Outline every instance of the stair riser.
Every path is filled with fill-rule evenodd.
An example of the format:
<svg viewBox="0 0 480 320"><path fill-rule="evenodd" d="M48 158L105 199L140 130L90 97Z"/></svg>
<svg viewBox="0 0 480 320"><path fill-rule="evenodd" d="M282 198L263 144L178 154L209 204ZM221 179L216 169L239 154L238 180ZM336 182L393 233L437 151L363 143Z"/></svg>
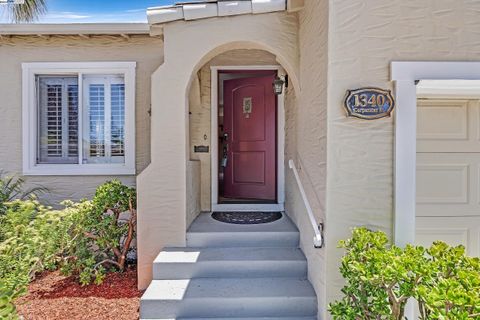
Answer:
<svg viewBox="0 0 480 320"><path fill-rule="evenodd" d="M141 319L173 319L195 317L217 318L226 317L302 317L315 316L317 312L317 302L315 297L279 297L275 298L238 298L230 299L226 298L208 299L172 300L141 300Z"/></svg>
<svg viewBox="0 0 480 320"><path fill-rule="evenodd" d="M199 278L240 278L247 277L251 278L270 277L289 277L301 279L306 279L307 275L307 261L213 261L208 262L186 263L155 263L153 266L153 280L169 280Z"/></svg>
<svg viewBox="0 0 480 320"><path fill-rule="evenodd" d="M190 247L253 247L298 247L299 243L299 236L298 232L280 232L252 233L248 232L242 233L238 232L232 233L222 233L217 232L213 233L187 233L187 246Z"/></svg>

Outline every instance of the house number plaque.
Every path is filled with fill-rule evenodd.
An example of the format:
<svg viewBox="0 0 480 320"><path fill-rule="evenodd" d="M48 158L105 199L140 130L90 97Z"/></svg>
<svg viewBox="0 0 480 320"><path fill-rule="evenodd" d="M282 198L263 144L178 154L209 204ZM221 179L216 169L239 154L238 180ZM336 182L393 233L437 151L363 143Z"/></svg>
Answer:
<svg viewBox="0 0 480 320"><path fill-rule="evenodd" d="M395 104L393 97L390 90L383 90L383 89L367 87L368 88L361 88L353 90L348 90L345 100L344 105L348 115L349 116L370 120L390 116Z"/></svg>

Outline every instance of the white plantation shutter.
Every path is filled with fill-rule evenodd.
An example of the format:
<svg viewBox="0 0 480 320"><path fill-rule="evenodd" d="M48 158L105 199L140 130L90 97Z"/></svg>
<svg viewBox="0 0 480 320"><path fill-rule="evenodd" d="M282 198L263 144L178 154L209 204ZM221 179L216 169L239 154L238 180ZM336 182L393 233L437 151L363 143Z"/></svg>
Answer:
<svg viewBox="0 0 480 320"><path fill-rule="evenodd" d="M125 135L125 130L124 126L125 122L125 85L122 83L115 83L111 85L111 157L125 157L125 145L124 141Z"/></svg>
<svg viewBox="0 0 480 320"><path fill-rule="evenodd" d="M89 157L105 157L105 83L99 84L90 84L86 87L88 91L88 97L89 95L87 113L86 117L88 126L88 138L89 143L87 153Z"/></svg>
<svg viewBox="0 0 480 320"><path fill-rule="evenodd" d="M38 126L39 130L38 135L38 163L78 163L78 77L37 76L38 106Z"/></svg>
<svg viewBox="0 0 480 320"><path fill-rule="evenodd" d="M78 119L79 115L79 102L78 98L79 94L78 90L79 90L77 82L74 84L67 84L68 106L68 151L69 157L74 157L78 159L79 147L78 143L79 141L79 123Z"/></svg>
<svg viewBox="0 0 480 320"><path fill-rule="evenodd" d="M125 159L125 91L124 78L120 76L108 75L102 76L94 75L85 75L83 79L84 97L85 106L83 116L83 136L84 146L83 163L124 163Z"/></svg>

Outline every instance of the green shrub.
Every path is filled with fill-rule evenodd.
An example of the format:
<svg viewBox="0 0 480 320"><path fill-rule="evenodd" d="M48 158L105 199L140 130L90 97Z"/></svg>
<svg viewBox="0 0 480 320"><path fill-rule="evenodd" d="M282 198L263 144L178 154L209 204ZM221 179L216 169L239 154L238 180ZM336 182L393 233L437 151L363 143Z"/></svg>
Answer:
<svg viewBox="0 0 480 320"><path fill-rule="evenodd" d="M17 200L6 205L5 215L0 216L0 225L4 239L0 244L0 318L13 318L14 310L13 301L25 292L28 284L34 277L36 273L46 270L53 270L63 262L64 255L73 240L68 233L73 223L72 212L76 212L85 204L78 204L73 207L58 211L52 210L41 205L35 201L25 201Z"/></svg>
<svg viewBox="0 0 480 320"><path fill-rule="evenodd" d="M450 247L442 242L436 242L428 249L418 246L407 245L404 249L389 244L387 236L381 232L373 232L363 228L353 229L352 239L340 242L340 247L345 249L346 253L342 259L340 270L342 275L346 280L346 284L342 289L343 299L330 304L330 311L334 319L353 320L363 319L396 320L404 319L405 305L410 298L415 298L419 303L421 319L480 319L480 268L479 259L466 257L464 247Z"/></svg>
<svg viewBox="0 0 480 320"><path fill-rule="evenodd" d="M26 292L28 284L39 272L61 268L65 273L78 275L81 284L88 284L93 280L97 283L102 282L108 270L125 270L126 256L134 237L136 221L136 190L123 185L118 181L114 180L99 186L93 200L76 203L69 201L64 202L65 210L56 210L43 206L36 200L1 202L4 214L0 214L0 319L16 319L14 300ZM8 187L12 190L19 190L22 183L18 182L15 188ZM125 221L120 220L125 211L129 212Z"/></svg>
<svg viewBox="0 0 480 320"><path fill-rule="evenodd" d="M417 289L416 297L419 303L419 312L422 319L480 319L480 259L469 257L465 255L465 249L463 246L451 247L442 242L435 242L427 251L428 256L430 257L428 270Z"/></svg>
<svg viewBox="0 0 480 320"><path fill-rule="evenodd" d="M47 191L47 189L43 187L34 187L29 189L25 188L25 182L23 178L13 175L11 176L7 175L2 171L0 171L0 215L4 214L6 210L6 203L10 202L16 199L22 200L36 196Z"/></svg>
<svg viewBox="0 0 480 320"><path fill-rule="evenodd" d="M135 236L136 218L136 192L134 188L127 187L117 180L112 180L98 187L91 203L90 213L79 215L71 234L76 240L71 248L71 255L75 259L69 259L67 264L63 267L63 271L68 274L78 274L81 284L86 285L93 281L98 284L103 281L105 274L108 270L116 270L123 271L126 266L127 253ZM123 214L126 218L123 222L120 218Z"/></svg>

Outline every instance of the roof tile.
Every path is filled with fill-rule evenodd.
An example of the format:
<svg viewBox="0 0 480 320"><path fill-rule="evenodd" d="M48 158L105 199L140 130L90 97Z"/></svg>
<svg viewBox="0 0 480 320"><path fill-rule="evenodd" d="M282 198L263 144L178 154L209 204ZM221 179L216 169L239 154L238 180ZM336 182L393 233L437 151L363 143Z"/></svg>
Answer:
<svg viewBox="0 0 480 320"><path fill-rule="evenodd" d="M202 1L196 1L180 2L170 6L149 8L147 11L148 20L149 24L161 24L178 20L192 20L208 18L219 16L227 16L247 14L257 14L287 10L287 0L204 0Z"/></svg>

